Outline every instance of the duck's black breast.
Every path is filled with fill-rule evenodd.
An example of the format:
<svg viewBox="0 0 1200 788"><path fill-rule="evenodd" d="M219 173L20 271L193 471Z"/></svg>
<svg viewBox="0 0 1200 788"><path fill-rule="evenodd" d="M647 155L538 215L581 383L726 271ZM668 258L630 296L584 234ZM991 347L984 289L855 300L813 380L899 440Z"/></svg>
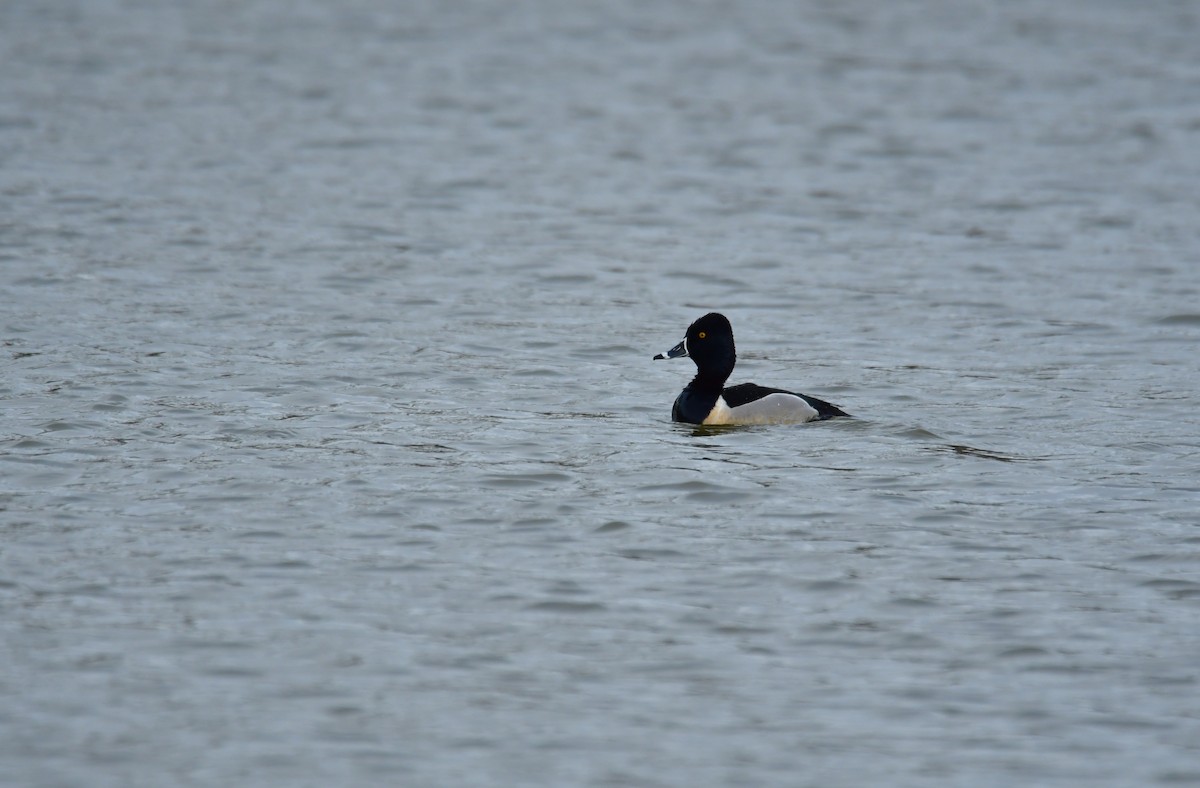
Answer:
<svg viewBox="0 0 1200 788"><path fill-rule="evenodd" d="M716 404L719 394L699 391L689 386L682 391L675 401L672 410L672 421L696 424L702 424Z"/></svg>

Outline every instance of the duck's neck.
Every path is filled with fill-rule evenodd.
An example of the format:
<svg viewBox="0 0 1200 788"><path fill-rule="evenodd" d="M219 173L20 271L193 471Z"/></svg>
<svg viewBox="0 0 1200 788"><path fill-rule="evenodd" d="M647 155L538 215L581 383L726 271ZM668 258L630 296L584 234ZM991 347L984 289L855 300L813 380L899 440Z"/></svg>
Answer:
<svg viewBox="0 0 1200 788"><path fill-rule="evenodd" d="M732 367L718 371L699 371L687 387L695 391L718 396L722 393L725 383L732 371Z"/></svg>

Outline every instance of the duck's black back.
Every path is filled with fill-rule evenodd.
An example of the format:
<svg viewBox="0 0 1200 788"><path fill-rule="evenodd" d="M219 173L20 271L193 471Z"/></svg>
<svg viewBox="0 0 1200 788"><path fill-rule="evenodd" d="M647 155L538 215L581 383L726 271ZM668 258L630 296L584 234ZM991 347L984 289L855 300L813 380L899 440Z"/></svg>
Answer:
<svg viewBox="0 0 1200 788"><path fill-rule="evenodd" d="M801 398L818 412L817 418L821 420L837 417L849 417L849 415L831 403L810 396L776 388L765 387L752 383L744 383L734 386L725 388L722 395L729 407L734 408L762 398L770 394L777 393L787 394Z"/></svg>

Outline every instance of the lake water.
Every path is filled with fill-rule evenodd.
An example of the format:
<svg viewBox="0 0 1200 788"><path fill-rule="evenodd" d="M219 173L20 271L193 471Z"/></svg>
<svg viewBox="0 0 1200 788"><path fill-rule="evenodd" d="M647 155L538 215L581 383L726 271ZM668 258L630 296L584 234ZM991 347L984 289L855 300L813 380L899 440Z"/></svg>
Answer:
<svg viewBox="0 0 1200 788"><path fill-rule="evenodd" d="M1185 2L632 2L89 2L14 0L0 6L0 784L17 786L308 785L502 786L1200 785L1200 6ZM734 379L799 390L834 402L859 418L808 425L706 431L669 422L671 402L694 370L690 361L651 362L710 309L731 317L741 353Z"/></svg>

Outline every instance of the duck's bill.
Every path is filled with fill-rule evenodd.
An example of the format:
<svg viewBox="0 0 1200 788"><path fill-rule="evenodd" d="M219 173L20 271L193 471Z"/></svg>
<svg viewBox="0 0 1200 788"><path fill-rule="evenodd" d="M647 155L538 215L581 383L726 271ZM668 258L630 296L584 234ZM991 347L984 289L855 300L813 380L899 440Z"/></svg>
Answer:
<svg viewBox="0 0 1200 788"><path fill-rule="evenodd" d="M688 351L686 345L686 338L665 353L661 353L656 355L653 360L660 360L688 356Z"/></svg>

